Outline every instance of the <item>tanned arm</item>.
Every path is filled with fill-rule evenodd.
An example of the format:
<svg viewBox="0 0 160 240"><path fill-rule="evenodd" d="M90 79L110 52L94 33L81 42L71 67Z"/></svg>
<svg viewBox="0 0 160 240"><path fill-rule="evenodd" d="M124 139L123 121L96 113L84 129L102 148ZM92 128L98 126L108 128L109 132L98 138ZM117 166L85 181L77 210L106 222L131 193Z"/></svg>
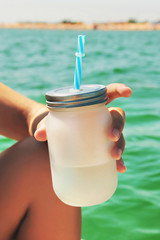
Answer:
<svg viewBox="0 0 160 240"><path fill-rule="evenodd" d="M5 136L16 140L20 140L24 138L24 137L31 136L33 135L40 120L44 118L47 114L48 112L47 108L43 105L25 97L18 93L1 83L0 84L0 134Z"/></svg>

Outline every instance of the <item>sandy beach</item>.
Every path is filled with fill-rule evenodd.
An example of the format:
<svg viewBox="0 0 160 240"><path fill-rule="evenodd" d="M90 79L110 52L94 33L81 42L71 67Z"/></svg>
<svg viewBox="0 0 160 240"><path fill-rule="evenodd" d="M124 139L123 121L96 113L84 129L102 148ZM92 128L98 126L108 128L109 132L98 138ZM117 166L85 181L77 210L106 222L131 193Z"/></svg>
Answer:
<svg viewBox="0 0 160 240"><path fill-rule="evenodd" d="M143 31L160 30L160 23L155 24L146 22L144 23L130 23L126 22L108 23L101 23L85 24L80 22L74 23L45 23L37 22L35 23L27 22L25 23L0 23L0 29L39 29L68 30L94 30L92 29L99 30L113 30L136 31L134 30Z"/></svg>

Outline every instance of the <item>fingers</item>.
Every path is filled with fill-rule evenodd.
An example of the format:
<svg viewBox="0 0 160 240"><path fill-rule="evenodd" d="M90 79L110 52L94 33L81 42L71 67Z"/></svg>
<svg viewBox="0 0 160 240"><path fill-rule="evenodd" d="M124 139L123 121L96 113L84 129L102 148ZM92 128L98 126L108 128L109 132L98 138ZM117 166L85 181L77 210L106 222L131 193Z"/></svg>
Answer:
<svg viewBox="0 0 160 240"><path fill-rule="evenodd" d="M124 111L120 108L115 108L111 107L113 108L108 108L109 111L111 115L112 119L112 124L111 129L108 135L108 136L112 142L113 141L116 142L120 138L122 131L124 127L125 121L125 115Z"/></svg>
<svg viewBox="0 0 160 240"><path fill-rule="evenodd" d="M123 136L123 135L122 133L118 141L114 143L114 145L111 152L111 156L116 160L117 167L117 171L121 173L123 173L126 171L126 167L125 167L123 159L122 161L122 156L125 146L125 140Z"/></svg>
<svg viewBox="0 0 160 240"><path fill-rule="evenodd" d="M125 167L123 159L121 157L121 159L116 161L117 169L118 172L123 173L128 169Z"/></svg>
<svg viewBox="0 0 160 240"><path fill-rule="evenodd" d="M35 131L34 136L37 141L41 141L42 142L47 140L46 130L46 126L45 121L46 123L46 117L42 119L37 126L37 130Z"/></svg>
<svg viewBox="0 0 160 240"><path fill-rule="evenodd" d="M112 118L112 123L111 130L108 135L111 141L115 142L111 153L112 157L116 160L117 167L117 171L123 173L126 171L126 168L122 159L122 157L121 157L125 147L125 142L124 138L122 134L122 131L124 127L125 119L125 114L123 110L119 108L109 108L108 110L110 111ZM106 104L110 103L112 101L117 98L122 97L128 97L132 94L132 90L130 88L123 84L118 83L114 83L107 86L107 94L108 100Z"/></svg>
<svg viewBox="0 0 160 240"><path fill-rule="evenodd" d="M115 83L107 85L107 94L108 100L106 104L110 103L112 101L117 98L122 97L128 97L132 94L132 90L128 87L126 85L118 83Z"/></svg>
<svg viewBox="0 0 160 240"><path fill-rule="evenodd" d="M111 151L111 155L115 160L119 160L121 157L125 147L125 141L122 133L118 141L114 143L114 145Z"/></svg>

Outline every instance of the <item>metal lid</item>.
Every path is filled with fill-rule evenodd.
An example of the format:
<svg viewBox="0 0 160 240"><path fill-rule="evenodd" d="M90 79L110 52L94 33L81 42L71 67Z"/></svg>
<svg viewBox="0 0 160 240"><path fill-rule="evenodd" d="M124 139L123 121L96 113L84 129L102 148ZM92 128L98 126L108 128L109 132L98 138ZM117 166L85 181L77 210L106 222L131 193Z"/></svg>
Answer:
<svg viewBox="0 0 160 240"><path fill-rule="evenodd" d="M51 108L67 108L80 107L84 106L97 104L102 103L107 101L107 93L106 86L104 85L90 84L92 85L81 85L81 89L79 90L73 90L72 86L62 88L58 88L47 92L45 96L46 96L46 102L48 107Z"/></svg>

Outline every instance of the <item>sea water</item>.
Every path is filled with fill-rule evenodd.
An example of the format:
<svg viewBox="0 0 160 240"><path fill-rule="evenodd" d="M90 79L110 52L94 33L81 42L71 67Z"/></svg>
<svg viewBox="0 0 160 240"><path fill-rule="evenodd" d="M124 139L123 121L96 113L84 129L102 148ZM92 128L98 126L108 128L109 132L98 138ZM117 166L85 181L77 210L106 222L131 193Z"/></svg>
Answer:
<svg viewBox="0 0 160 240"><path fill-rule="evenodd" d="M159 221L160 211L160 152L159 148L160 138L160 49L160 31L78 31L26 30L7 30L0 30L0 81L22 94L37 101L45 104L45 92L51 89L71 85L74 77L75 60L75 56L78 34L86 34L85 50L86 56L83 61L82 72L82 84L88 84L92 83L99 84L123 83L131 87L133 92L130 98L120 98L107 105L120 107L126 112L126 121L123 133L126 141L126 146L122 157L128 170L123 174L118 174L118 187L111 199L104 203L93 207L86 207L82 209L82 238L86 240L116 240L136 240L160 240L160 225ZM0 136L0 150L2 151L16 142Z"/></svg>

